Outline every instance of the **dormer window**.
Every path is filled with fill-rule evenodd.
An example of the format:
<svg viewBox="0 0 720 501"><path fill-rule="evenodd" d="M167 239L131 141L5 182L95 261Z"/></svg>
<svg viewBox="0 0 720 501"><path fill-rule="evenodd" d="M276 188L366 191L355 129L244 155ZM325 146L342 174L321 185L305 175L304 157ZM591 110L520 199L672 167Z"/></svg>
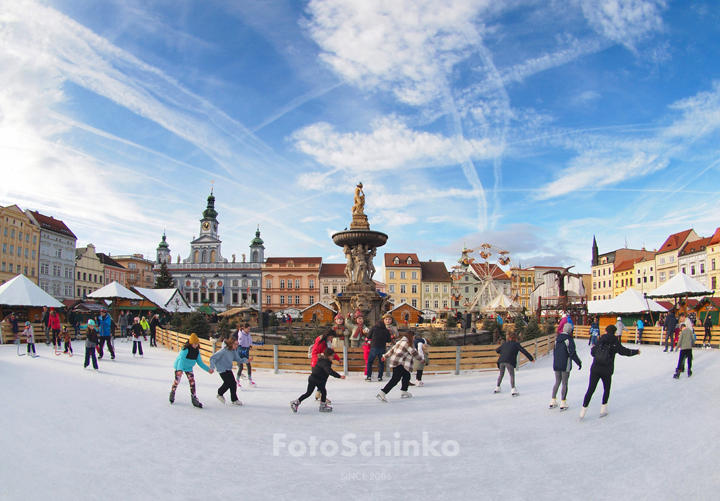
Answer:
<svg viewBox="0 0 720 501"><path fill-rule="evenodd" d="M408 265L412 265L413 262L411 257L408 257L406 261L406 262Z"/></svg>
<svg viewBox="0 0 720 501"><path fill-rule="evenodd" d="M395 257L393 261L393 263L398 266L400 261L398 257Z"/></svg>

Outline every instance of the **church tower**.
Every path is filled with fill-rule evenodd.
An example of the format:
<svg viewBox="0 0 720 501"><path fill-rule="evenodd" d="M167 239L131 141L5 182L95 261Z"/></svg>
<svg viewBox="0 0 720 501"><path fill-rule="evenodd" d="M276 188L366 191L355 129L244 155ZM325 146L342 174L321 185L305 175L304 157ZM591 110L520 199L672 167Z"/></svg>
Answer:
<svg viewBox="0 0 720 501"><path fill-rule="evenodd" d="M159 264L164 262L168 264L171 263L171 258L169 245L167 244L165 230L163 233L162 239L156 250L156 262Z"/></svg>
<svg viewBox="0 0 720 501"><path fill-rule="evenodd" d="M259 224L255 234L255 238L251 241L250 250L251 262L256 263L264 263L264 243L260 236Z"/></svg>
<svg viewBox="0 0 720 501"><path fill-rule="evenodd" d="M599 263L598 264L599 258L599 251L598 246L596 242L595 236L593 236L592 257L592 261L591 265L596 267Z"/></svg>
<svg viewBox="0 0 720 501"><path fill-rule="evenodd" d="M219 223L217 219L218 212L215 209L215 199L212 188L211 193L207 200L207 207L203 212L200 221L200 232L199 237L191 242L191 254L183 263L199 264L228 263L227 259L223 258L221 254L221 242L218 236L218 227Z"/></svg>

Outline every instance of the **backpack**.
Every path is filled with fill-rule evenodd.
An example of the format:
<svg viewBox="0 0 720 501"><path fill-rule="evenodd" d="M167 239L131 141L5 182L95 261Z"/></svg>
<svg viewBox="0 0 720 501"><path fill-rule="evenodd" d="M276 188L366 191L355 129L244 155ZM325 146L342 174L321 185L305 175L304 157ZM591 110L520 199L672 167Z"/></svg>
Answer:
<svg viewBox="0 0 720 501"><path fill-rule="evenodd" d="M608 343L604 342L603 343L597 344L594 348L593 356L596 363L600 365L605 366L609 365L612 359L612 345Z"/></svg>
<svg viewBox="0 0 720 501"><path fill-rule="evenodd" d="M312 352L315 344L321 336L318 336L313 344L310 345L308 349L308 355L307 355L309 359L312 359Z"/></svg>

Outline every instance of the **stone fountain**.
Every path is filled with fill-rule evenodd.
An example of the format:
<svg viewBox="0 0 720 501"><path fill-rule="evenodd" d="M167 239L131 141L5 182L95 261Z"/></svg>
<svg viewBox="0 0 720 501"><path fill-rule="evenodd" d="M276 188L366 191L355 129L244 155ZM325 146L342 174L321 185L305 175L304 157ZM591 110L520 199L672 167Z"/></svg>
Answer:
<svg viewBox="0 0 720 501"><path fill-rule="evenodd" d="M390 309L390 304L387 297L377 292L373 278L376 271L373 261L379 247L383 246L387 242L388 236L381 232L370 230L368 219L364 212L365 197L362 182L355 188L354 203L352 210L352 222L349 230L336 233L332 236L333 242L343 249L347 262L344 273L347 279L345 291L336 295L334 300L340 312L346 317L348 313L353 313L358 310L363 312L366 326L372 326L379 320L384 312Z"/></svg>

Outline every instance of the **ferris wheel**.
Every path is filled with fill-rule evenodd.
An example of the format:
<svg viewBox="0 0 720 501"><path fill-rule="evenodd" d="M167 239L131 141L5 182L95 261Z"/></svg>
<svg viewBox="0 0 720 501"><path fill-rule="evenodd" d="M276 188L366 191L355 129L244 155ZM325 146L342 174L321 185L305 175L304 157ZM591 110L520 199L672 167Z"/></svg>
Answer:
<svg viewBox="0 0 720 501"><path fill-rule="evenodd" d="M467 296L463 304L467 312L476 308L480 310L501 295L504 291L498 281L513 279L501 267L508 267L511 271L514 267L513 261L509 252L494 245L485 243L481 245L477 252L484 262L477 262L469 256L476 250L464 247L457 266L452 268L453 288L453 300L459 300L462 296L460 292L460 281L465 275L470 274L479 282L477 290L470 300ZM494 257L495 262L491 264L490 259ZM517 300L516 296L510 299Z"/></svg>

